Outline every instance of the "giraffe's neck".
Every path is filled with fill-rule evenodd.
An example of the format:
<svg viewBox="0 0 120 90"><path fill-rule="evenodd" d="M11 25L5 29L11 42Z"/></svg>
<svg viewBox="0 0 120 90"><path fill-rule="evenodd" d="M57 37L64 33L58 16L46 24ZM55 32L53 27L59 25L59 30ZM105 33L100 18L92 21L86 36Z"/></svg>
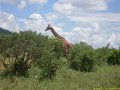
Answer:
<svg viewBox="0 0 120 90"><path fill-rule="evenodd" d="M52 27L51 29L50 29L53 34L55 37L61 39L59 38L64 39L64 38L57 33Z"/></svg>

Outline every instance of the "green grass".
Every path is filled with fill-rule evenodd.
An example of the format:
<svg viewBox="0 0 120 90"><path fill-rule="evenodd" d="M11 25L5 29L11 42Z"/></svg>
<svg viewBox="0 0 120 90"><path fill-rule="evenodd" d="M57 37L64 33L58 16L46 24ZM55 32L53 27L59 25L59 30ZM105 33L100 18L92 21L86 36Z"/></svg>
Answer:
<svg viewBox="0 0 120 90"><path fill-rule="evenodd" d="M93 90L95 88L104 88L102 89L109 88L120 88L120 66L104 66L98 67L98 69L94 72L89 72L85 73L77 71L70 69L67 68L67 62L63 60L62 62L63 62L58 71L56 76L52 81L48 80L43 81L39 81L39 75L40 71L39 68L31 68L30 71L30 77L26 78L22 77L10 77L6 78L0 77L0 90Z"/></svg>

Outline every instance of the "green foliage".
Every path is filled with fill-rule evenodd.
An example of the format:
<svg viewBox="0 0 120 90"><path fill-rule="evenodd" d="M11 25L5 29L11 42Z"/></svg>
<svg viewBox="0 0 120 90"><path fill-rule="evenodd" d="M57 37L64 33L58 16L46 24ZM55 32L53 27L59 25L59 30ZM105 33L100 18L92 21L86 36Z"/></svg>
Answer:
<svg viewBox="0 0 120 90"><path fill-rule="evenodd" d="M5 72L9 74L9 73L13 73L10 75L14 74L12 75L26 75L26 73L33 63L35 63L41 56L42 48L47 44L43 42L49 41L47 37L40 34L35 33L37 32L27 31L23 31L25 32L15 33L10 34L12 35L6 36L5 35L0 37L1 44L0 45L1 55L3 56L4 60L4 61L8 62L9 59L9 65L13 66L8 68L7 68Z"/></svg>
<svg viewBox="0 0 120 90"><path fill-rule="evenodd" d="M9 57L9 51L8 53L9 49L11 40L10 41L10 36L2 35L0 37L0 54L4 56L5 57Z"/></svg>
<svg viewBox="0 0 120 90"><path fill-rule="evenodd" d="M45 80L41 82L39 80L37 76L38 75L40 71L39 68L33 67L31 67L29 71L30 77L27 78L27 79L23 77L17 77L1 78L0 76L0 89L3 90L81 90L94 90L94 88L99 88L104 90L111 89L116 90L114 89L119 90L118 88L120 88L120 66L113 66L107 65L109 66L98 66L98 68L96 72L85 72L87 73L82 72L78 72L74 70L70 69L69 69L66 67L59 68L59 70L57 72L56 76L52 81L50 80Z"/></svg>
<svg viewBox="0 0 120 90"><path fill-rule="evenodd" d="M47 41L49 42L46 42L46 48L45 46L42 50L42 54L41 57L36 63L36 64L41 70L42 71L40 76L40 80L48 79L52 80L55 75L56 75L56 71L58 70L59 64L59 60L61 56L62 58L63 52L61 48L61 44L62 45L60 41L57 39L51 38Z"/></svg>
<svg viewBox="0 0 120 90"><path fill-rule="evenodd" d="M59 39L54 38L50 38L48 44L48 46L46 45L48 47L52 48L52 52L55 52L55 55L58 60L60 58L65 56L63 55L64 53L64 51L62 43Z"/></svg>
<svg viewBox="0 0 120 90"><path fill-rule="evenodd" d="M41 70L41 74L39 76L40 80L48 79L52 80L50 79L54 79L53 78L56 74L57 68L58 70L59 60L62 56L63 58L63 52L62 43L57 39L53 38L49 38L45 43L45 45L41 47L42 51L43 52L38 52L42 54L41 55L37 61L36 60L35 65L39 67Z"/></svg>
<svg viewBox="0 0 120 90"><path fill-rule="evenodd" d="M86 55L85 54L81 60L80 70L83 72L89 72L94 70L94 60Z"/></svg>
<svg viewBox="0 0 120 90"><path fill-rule="evenodd" d="M40 80L48 79L52 80L53 78L56 74L56 72L59 66L58 65L58 60L56 56L54 55L56 55L54 51L53 53L52 50L54 48L52 48L47 47L43 49L42 53L42 57L37 61L37 65L42 71L40 77L39 75Z"/></svg>
<svg viewBox="0 0 120 90"><path fill-rule="evenodd" d="M112 54L108 57L107 62L109 65L120 65L120 50L116 50L114 48Z"/></svg>
<svg viewBox="0 0 120 90"><path fill-rule="evenodd" d="M93 48L85 43L83 42L80 43L75 45L74 45L72 49L71 48L71 52L69 56L69 61L70 67L76 70L78 70L86 72L93 71L94 67L94 63L95 65L93 57L94 53Z"/></svg>
<svg viewBox="0 0 120 90"><path fill-rule="evenodd" d="M46 36L39 34L35 33L37 32L28 31L24 31L24 32L17 33L13 33L9 35L0 35L0 50L1 60L7 64L4 73L4 75L11 76L17 75L20 76L25 76L25 77L29 75L29 71L31 66L35 67L36 68L37 67L39 71L39 73L38 75L40 80L50 79L51 80L56 76L60 69L68 67L68 64L72 69L69 69L68 70L74 71L72 70L73 69L75 70L81 71L79 73L86 72L90 72L94 70L95 64L102 65L106 64L107 63L111 65L120 65L120 50L111 49L107 47L97 48L99 49L93 49L92 46L91 46L86 43L82 42L78 44L73 45L70 51L70 53L68 57L68 62L64 57L64 51L62 42L58 39L53 38L49 38ZM70 79L71 76L67 76L67 77L64 75L67 79ZM59 59L63 58L63 60L62 61ZM76 72L77 74L79 72L73 71ZM61 68L58 67L60 66Z"/></svg>
<svg viewBox="0 0 120 90"><path fill-rule="evenodd" d="M52 79L55 75L58 68L58 64L57 60L59 60L59 58L63 57L63 51L62 42L57 39L53 38L49 38L48 40L48 37L40 34L35 33L37 32L27 31L23 31L25 32L15 33L10 34L12 35L6 36L4 35L0 37L1 44L0 45L0 52L3 57L4 57L4 61L8 62L9 59L9 64L7 69L5 71L5 75L21 75L26 76L26 73L28 76L28 70L31 66L35 64L35 65L39 66L42 70L42 76L40 76L40 77Z"/></svg>
<svg viewBox="0 0 120 90"><path fill-rule="evenodd" d="M28 69L29 71L28 67L29 68L28 64L24 63L24 66L22 62L18 61L16 62L13 63L15 64L9 64L9 67L6 68L2 75L3 77L10 76L15 76L13 75L17 76L21 76L28 77L29 76Z"/></svg>
<svg viewBox="0 0 120 90"><path fill-rule="evenodd" d="M102 65L106 65L107 63L107 59L111 54L113 50L109 48L105 47L101 47L103 48L98 48L94 50L95 52L94 58L96 62L96 64L101 66Z"/></svg>

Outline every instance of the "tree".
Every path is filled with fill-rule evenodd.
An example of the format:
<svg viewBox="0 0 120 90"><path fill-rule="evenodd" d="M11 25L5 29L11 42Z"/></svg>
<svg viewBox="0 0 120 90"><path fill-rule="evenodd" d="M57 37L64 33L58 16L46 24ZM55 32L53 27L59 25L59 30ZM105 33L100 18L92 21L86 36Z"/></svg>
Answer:
<svg viewBox="0 0 120 90"><path fill-rule="evenodd" d="M10 34L12 35L7 36L3 36L0 40L1 40L1 44L0 47L2 56L5 58L8 56L9 56L10 60L11 61L14 63L8 63L12 66L8 68L7 68L6 72L9 71L10 71L10 74L15 75L25 75L25 74L34 62L35 63L41 56L41 54L43 46L45 46L46 43L42 43L45 42L49 39L48 38L47 36L40 35L42 34L37 34L36 32L28 31L23 31L25 32L15 33ZM6 60L8 60L7 58Z"/></svg>
<svg viewBox="0 0 120 90"><path fill-rule="evenodd" d="M107 58L107 63L110 65L120 65L120 50L113 49L113 51L111 55Z"/></svg>
<svg viewBox="0 0 120 90"><path fill-rule="evenodd" d="M71 52L69 56L69 63L70 67L76 70L84 71L85 72L92 71L94 69L94 65L95 65L93 56L94 54L93 48L89 45L86 43L82 42L78 44L75 44L72 48L70 52Z"/></svg>

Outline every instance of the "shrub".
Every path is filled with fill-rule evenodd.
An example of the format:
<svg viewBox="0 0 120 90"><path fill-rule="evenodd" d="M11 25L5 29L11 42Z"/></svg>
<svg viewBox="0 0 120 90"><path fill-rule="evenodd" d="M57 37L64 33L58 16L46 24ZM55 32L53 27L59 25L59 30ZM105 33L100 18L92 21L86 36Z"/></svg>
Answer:
<svg viewBox="0 0 120 90"><path fill-rule="evenodd" d="M59 60L59 58L64 56L63 53L64 55L64 51L62 43L59 39L54 38L50 38L48 43L50 44L48 44L50 48L54 48L52 50L52 52L55 52L56 56L55 54L56 58L58 58Z"/></svg>
<svg viewBox="0 0 120 90"><path fill-rule="evenodd" d="M58 69L60 62L59 64L59 60L62 56L63 58L63 51L62 42L57 39L53 38L48 38L50 39L46 42L46 46L42 49L42 54L40 59L38 60L37 60L36 64L41 70L40 80L49 79L51 80L55 77L57 69Z"/></svg>
<svg viewBox="0 0 120 90"><path fill-rule="evenodd" d="M45 48L42 53L42 57L36 62L38 63L36 63L39 68L41 68L42 72L41 73L40 80L43 80L47 78L48 79L52 80L53 78L56 74L56 72L59 66L58 65L58 61L55 55L57 55L53 52L51 51L53 50L46 48Z"/></svg>
<svg viewBox="0 0 120 90"><path fill-rule="evenodd" d="M94 60L86 55L85 54L81 60L81 64L80 69L82 72L89 72L94 70Z"/></svg>
<svg viewBox="0 0 120 90"><path fill-rule="evenodd" d="M109 65L120 65L120 50L113 50L113 53L108 57L107 62Z"/></svg>
<svg viewBox="0 0 120 90"><path fill-rule="evenodd" d="M101 66L102 65L106 65L107 63L107 58L111 55L112 49L104 47L100 48L98 48L94 50L95 52L94 58L96 62L96 64Z"/></svg>
<svg viewBox="0 0 120 90"><path fill-rule="evenodd" d="M18 58L18 60L12 63L9 63L8 67L7 67L3 73L3 76L15 76L13 75L17 76L21 76L28 77L29 75L28 71L30 67L31 66L27 63L29 62L24 62L23 58Z"/></svg>
<svg viewBox="0 0 120 90"><path fill-rule="evenodd" d="M74 45L70 52L69 58L69 62L70 68L74 68L73 69L82 71L86 72L93 71L95 62L94 63L93 54L94 54L93 50L91 46L86 44L87 43L82 42L81 43Z"/></svg>
<svg viewBox="0 0 120 90"><path fill-rule="evenodd" d="M2 37L0 39L1 42L0 47L0 52L4 59L3 60L7 62L8 62L9 59L10 63L9 61L10 66L9 64L10 67L5 70L5 74L12 75L27 75L25 74L29 71L28 70L33 64L34 63L40 58L41 58L41 56L42 48L46 46L46 41L48 41L48 37L40 34L35 33L37 32L27 31L22 31L24 32L16 33L12 33L11 35Z"/></svg>

